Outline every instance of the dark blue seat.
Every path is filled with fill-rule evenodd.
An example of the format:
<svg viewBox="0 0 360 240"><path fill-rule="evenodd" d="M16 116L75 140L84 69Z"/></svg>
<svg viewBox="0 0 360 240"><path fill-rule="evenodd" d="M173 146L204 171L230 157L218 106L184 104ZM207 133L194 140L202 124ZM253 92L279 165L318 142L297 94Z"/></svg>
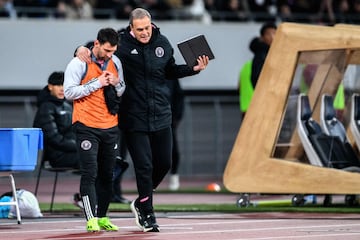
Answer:
<svg viewBox="0 0 360 240"><path fill-rule="evenodd" d="M346 130L342 122L337 119L336 112L333 106L333 96L325 94L322 97L320 116L322 128L327 135L331 137L334 137L334 141L338 141L332 145L333 150L331 151L333 159L329 159L332 167L349 171L353 171L360 172L360 162L358 157L347 136Z"/></svg>
<svg viewBox="0 0 360 240"><path fill-rule="evenodd" d="M54 174L54 178L52 190L50 206L49 211L52 212L53 212L54 199L55 197L59 173L69 172L73 172L77 170L76 169L67 167L51 167L48 161L42 157L42 159L39 167L38 170L34 195L37 196L40 182L42 171L44 170L55 173Z"/></svg>
<svg viewBox="0 0 360 240"><path fill-rule="evenodd" d="M298 114L297 119L299 136L310 163L317 166L334 168L352 172L360 172L360 163L358 158L347 138L345 129L343 125L336 117L335 111L333 107L333 101L331 96L325 95L322 99L321 114L320 118L323 126L320 126L312 117L312 112L309 101L308 96L300 93L298 100ZM345 200L346 204L352 206L357 204L356 195L346 195ZM325 195L324 205L327 206L331 204L331 195ZM294 198L298 197L296 194Z"/></svg>

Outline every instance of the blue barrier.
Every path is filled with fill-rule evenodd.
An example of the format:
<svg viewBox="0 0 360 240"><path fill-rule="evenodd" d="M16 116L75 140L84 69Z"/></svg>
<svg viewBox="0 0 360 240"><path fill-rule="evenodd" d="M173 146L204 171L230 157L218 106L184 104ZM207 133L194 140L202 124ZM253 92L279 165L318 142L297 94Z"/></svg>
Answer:
<svg viewBox="0 0 360 240"><path fill-rule="evenodd" d="M37 162L37 158L39 150L43 149L43 134L41 129L37 128L0 128L0 171L31 171L35 169Z"/></svg>

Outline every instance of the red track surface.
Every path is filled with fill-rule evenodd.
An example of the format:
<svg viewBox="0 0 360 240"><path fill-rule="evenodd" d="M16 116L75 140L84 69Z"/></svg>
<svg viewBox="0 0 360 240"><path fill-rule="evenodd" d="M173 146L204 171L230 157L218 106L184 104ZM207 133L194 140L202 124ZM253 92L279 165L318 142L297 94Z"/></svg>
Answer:
<svg viewBox="0 0 360 240"><path fill-rule="evenodd" d="M15 219L0 219L0 240L78 240L82 239L127 240L135 239L140 240L189 240L204 239L208 240L273 239L322 239L326 240L341 239L360 239L360 214L314 214L292 213L233 213L229 214L209 213L156 213L158 222L161 229L161 233L144 233L136 227L132 213L109 212L112 221L120 227L120 232L114 232L86 233L85 228L85 219L81 216L60 214L54 215L45 212L43 219L23 219L22 224L18 225ZM235 203L238 196L237 194L221 194L217 193L201 194L165 194L155 193L154 198L155 204L162 203ZM60 178L55 202L69 202L73 193L78 191L78 185L79 177L71 175ZM50 202L52 176L43 176L38 197L40 202ZM35 177L14 175L17 188L22 188L32 191L35 187ZM182 179L182 186L187 188L196 187L205 187L210 181L216 181L220 183L219 179L191 179ZM251 200L284 199L291 199L291 195L286 196L261 196L253 195ZM0 185L0 192L10 191L8 178L1 178ZM123 182L124 190L134 190L136 186L134 180L128 179ZM137 195L125 193L125 197L133 200ZM159 188L166 188L166 180Z"/></svg>
<svg viewBox="0 0 360 240"><path fill-rule="evenodd" d="M120 226L120 231L114 232L86 233L85 228L85 222L83 218L75 217L57 217L33 220L25 219L22 224L18 225L15 220L4 220L0 225L0 239L23 240L47 239L60 240L96 239L113 240L122 239L127 240L134 239L138 240L145 239L167 240L202 239L215 240L260 239L325 239L360 239L360 215L326 214L301 214L293 213L289 214L281 213L241 214L199 214L193 213L183 214L159 214L158 219L161 229L161 233L143 233L135 226L134 219L128 214L112 214L111 216L114 223Z"/></svg>

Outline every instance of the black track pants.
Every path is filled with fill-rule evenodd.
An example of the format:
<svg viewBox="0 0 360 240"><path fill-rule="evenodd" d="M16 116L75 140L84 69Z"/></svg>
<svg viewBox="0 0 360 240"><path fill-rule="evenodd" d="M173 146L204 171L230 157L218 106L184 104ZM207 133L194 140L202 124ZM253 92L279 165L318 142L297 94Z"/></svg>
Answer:
<svg viewBox="0 0 360 240"><path fill-rule="evenodd" d="M129 152L133 161L136 177L138 192L139 195L138 200L141 208L145 211L152 211L152 196L153 190L157 188L169 170L171 165L172 145L172 132L170 127L165 129L153 132L125 132L126 140Z"/></svg>

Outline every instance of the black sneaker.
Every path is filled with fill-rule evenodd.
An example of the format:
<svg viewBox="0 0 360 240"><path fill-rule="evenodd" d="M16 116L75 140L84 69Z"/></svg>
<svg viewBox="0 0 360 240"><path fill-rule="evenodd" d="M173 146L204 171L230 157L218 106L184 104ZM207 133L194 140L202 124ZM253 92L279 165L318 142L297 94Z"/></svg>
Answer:
<svg viewBox="0 0 360 240"><path fill-rule="evenodd" d="M156 222L156 219L154 213L149 213L148 215L147 213L144 223L143 228L144 232L160 232L159 226Z"/></svg>
<svg viewBox="0 0 360 240"><path fill-rule="evenodd" d="M131 209L135 216L135 220L136 224L139 228L145 232L160 232L159 226L156 222L155 215L152 213L146 214L142 213L138 207L136 206L136 202L135 200L130 204Z"/></svg>

